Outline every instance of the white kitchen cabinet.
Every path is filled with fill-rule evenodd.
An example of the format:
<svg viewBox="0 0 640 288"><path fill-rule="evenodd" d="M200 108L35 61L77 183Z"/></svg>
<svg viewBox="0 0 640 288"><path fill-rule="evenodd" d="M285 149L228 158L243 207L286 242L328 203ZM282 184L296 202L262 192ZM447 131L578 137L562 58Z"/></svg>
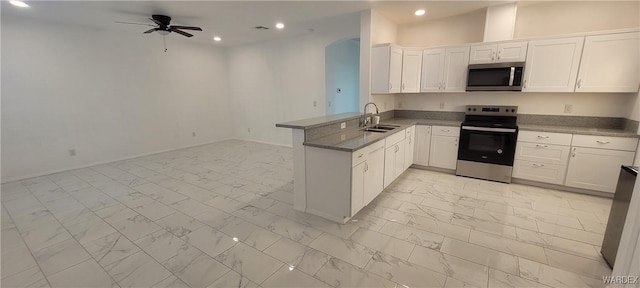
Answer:
<svg viewBox="0 0 640 288"><path fill-rule="evenodd" d="M422 65L421 92L464 92L466 88L467 69L469 60L469 46L463 46L459 47L455 47L431 49L424 50L422 56Z"/></svg>
<svg viewBox="0 0 640 288"><path fill-rule="evenodd" d="M394 144L388 144L385 150L384 173L384 188L388 187L398 176L404 172L404 162L405 142L405 138Z"/></svg>
<svg viewBox="0 0 640 288"><path fill-rule="evenodd" d="M585 39L575 91L578 92L638 92L640 77L640 32L633 32L631 33L623 33L591 36L587 36Z"/></svg>
<svg viewBox="0 0 640 288"><path fill-rule="evenodd" d="M339 223L344 223L383 191L385 139L384 139L352 152L306 146L305 150L306 182L306 197L307 203L306 212L332 220Z"/></svg>
<svg viewBox="0 0 640 288"><path fill-rule="evenodd" d="M371 93L378 94L401 93L402 61L403 52L401 48L391 44L384 44L373 47L371 53Z"/></svg>
<svg viewBox="0 0 640 288"><path fill-rule="evenodd" d="M401 82L402 80L401 91L403 93L415 93L420 92L421 69L422 65L422 50L414 50L406 49L403 50L402 63L402 71Z"/></svg>
<svg viewBox="0 0 640 288"><path fill-rule="evenodd" d="M405 141L404 164L403 171L407 169L414 163L415 139L415 125L405 129L406 134Z"/></svg>
<svg viewBox="0 0 640 288"><path fill-rule="evenodd" d="M474 45L470 48L469 64L484 64L491 63L514 62L520 62L525 61L527 54L527 41L515 41L513 42L508 42L488 44Z"/></svg>
<svg viewBox="0 0 640 288"><path fill-rule="evenodd" d="M425 166L429 166L429 160L431 136L431 126L419 125L415 125L415 147L414 158L413 163L419 165Z"/></svg>
<svg viewBox="0 0 640 288"><path fill-rule="evenodd" d="M564 182L566 169L567 165L561 165L537 162L515 159L513 166L513 171L512 175L514 178L518 178L553 184L562 185Z"/></svg>
<svg viewBox="0 0 640 288"><path fill-rule="evenodd" d="M565 185L567 186L592 190L611 193L615 192L617 182L621 165L632 165L635 152L629 151L576 147L572 147L570 160L567 172Z"/></svg>
<svg viewBox="0 0 640 288"><path fill-rule="evenodd" d="M456 169L458 151L458 147L460 128L458 127L440 126L434 125L432 127L432 131L429 156L429 166L447 169Z"/></svg>
<svg viewBox="0 0 640 288"><path fill-rule="evenodd" d="M571 38L565 38L541 40L529 41L525 67L524 69L523 92L574 92L576 81L584 39L584 37L573 37Z"/></svg>
<svg viewBox="0 0 640 288"><path fill-rule="evenodd" d="M520 131L517 143L512 175L515 178L523 179L559 185L564 184L571 143L572 134L529 131Z"/></svg>
<svg viewBox="0 0 640 288"><path fill-rule="evenodd" d="M570 147L568 146L537 143L522 142L518 141L516 147L515 159L525 160L525 161L546 163L549 164L566 165L569 157Z"/></svg>

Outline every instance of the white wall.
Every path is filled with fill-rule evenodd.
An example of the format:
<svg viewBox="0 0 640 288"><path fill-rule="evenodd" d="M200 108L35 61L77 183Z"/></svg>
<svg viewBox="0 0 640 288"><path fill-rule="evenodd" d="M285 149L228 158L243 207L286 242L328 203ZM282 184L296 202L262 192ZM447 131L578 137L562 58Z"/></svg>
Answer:
<svg viewBox="0 0 640 288"><path fill-rule="evenodd" d="M325 72L326 112L328 115L349 112L359 112L359 54L360 46L359 39L348 39L335 42L325 48ZM340 92L336 91L340 88Z"/></svg>
<svg viewBox="0 0 640 288"><path fill-rule="evenodd" d="M232 48L229 49L229 83L234 123L234 134L236 138L291 146L291 129L275 128L277 123L321 116L325 116L325 47L340 39L359 38L360 24L360 14L351 14L332 19L321 27L316 27L314 32L297 37Z"/></svg>
<svg viewBox="0 0 640 288"><path fill-rule="evenodd" d="M397 109L436 111L464 111L465 105L513 105L518 106L518 113L525 114L582 116L625 117L630 114L635 104L636 95L628 93L533 93L511 92L468 92L464 93L396 94L396 105ZM571 114L564 114L565 104L571 104L573 109ZM440 110L440 102L445 102L444 109Z"/></svg>
<svg viewBox="0 0 640 288"><path fill-rule="evenodd" d="M2 127L2 181L8 181L103 162L231 138L229 103L225 51L208 45L194 43L178 35L170 35L166 38L169 51L164 54L161 35L144 35L136 33L120 33L3 15L2 20ZM76 149L77 156L69 157L69 149ZM192 132L196 132L197 137L192 137Z"/></svg>
<svg viewBox="0 0 640 288"><path fill-rule="evenodd" d="M406 24L398 26L397 39L397 44L409 47L430 47L462 44L467 43L482 42L484 33L486 9L481 9L476 11L460 15L428 21Z"/></svg>
<svg viewBox="0 0 640 288"><path fill-rule="evenodd" d="M514 38L527 38L544 36L559 35L584 32L640 27L640 1L549 1L539 4L519 5L517 13Z"/></svg>

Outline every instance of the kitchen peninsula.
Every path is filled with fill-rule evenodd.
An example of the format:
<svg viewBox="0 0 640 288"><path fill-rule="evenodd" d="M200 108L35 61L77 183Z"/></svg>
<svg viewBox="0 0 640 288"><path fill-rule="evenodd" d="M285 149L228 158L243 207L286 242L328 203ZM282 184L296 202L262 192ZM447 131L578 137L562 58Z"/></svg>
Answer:
<svg viewBox="0 0 640 288"><path fill-rule="evenodd" d="M453 173L456 168L457 150L462 113L425 111L396 110L381 113L381 129L366 129L360 127L363 117L363 113L345 113L276 124L277 127L292 128L294 161L294 209L312 214L340 223L345 223L372 200L410 166L433 169ZM565 117L538 115L522 115L518 125L523 135L534 132L563 133L571 136L586 135L608 137L606 141L626 138L632 141L630 150L635 151L637 140L637 123L629 126L624 119L589 117ZM554 179L514 172L514 181L544 187L550 186L559 189L610 197L604 188L585 186L581 189L565 182L564 173L554 174Z"/></svg>

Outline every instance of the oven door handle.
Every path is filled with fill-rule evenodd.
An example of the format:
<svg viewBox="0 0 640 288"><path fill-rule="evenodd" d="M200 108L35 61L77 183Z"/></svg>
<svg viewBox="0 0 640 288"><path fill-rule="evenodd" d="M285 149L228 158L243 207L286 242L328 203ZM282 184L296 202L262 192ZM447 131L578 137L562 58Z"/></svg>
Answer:
<svg viewBox="0 0 640 288"><path fill-rule="evenodd" d="M506 128L497 128L483 127L463 126L460 128L463 130L479 131L498 132L515 133L516 131L516 129Z"/></svg>
<svg viewBox="0 0 640 288"><path fill-rule="evenodd" d="M509 82L509 86L513 86L514 79L515 73L515 68L516 67L512 66L510 68L510 75Z"/></svg>

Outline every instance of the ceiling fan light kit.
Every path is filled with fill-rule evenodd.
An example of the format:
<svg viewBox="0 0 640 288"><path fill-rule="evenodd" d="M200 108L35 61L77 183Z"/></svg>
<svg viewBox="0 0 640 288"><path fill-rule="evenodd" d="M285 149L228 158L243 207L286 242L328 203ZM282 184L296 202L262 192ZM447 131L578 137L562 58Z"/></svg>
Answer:
<svg viewBox="0 0 640 288"><path fill-rule="evenodd" d="M137 23L125 22L115 22L118 23L125 24L146 25L156 27L143 32L145 34L156 32L163 36L163 40L165 44L165 53L167 50L166 45L166 41L164 41L164 37L172 32L188 37L192 37L194 35L181 30L203 31L200 27L190 26L186 26L170 25L171 17L164 15L152 15L152 17L148 19L152 21L156 25L150 24Z"/></svg>

